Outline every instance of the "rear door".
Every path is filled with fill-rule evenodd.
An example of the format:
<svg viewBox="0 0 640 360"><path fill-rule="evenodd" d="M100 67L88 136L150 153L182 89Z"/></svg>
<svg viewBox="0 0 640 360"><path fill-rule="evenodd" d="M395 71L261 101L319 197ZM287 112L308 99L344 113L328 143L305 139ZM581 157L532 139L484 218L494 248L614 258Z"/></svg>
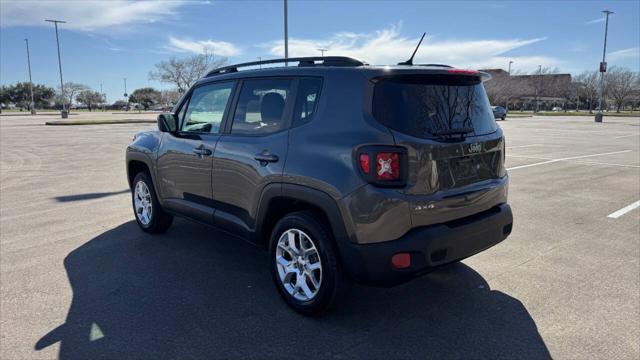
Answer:
<svg viewBox="0 0 640 360"><path fill-rule="evenodd" d="M504 177L503 160L503 135L496 123L479 75L424 74L420 75L387 77L378 81L375 86L373 102L373 114L376 119L389 127L397 144L407 148L409 160L408 181L404 192L411 204L414 226L430 224L449 220L453 217L461 217L482 211L492 206L503 194L494 193L496 186L490 182Z"/></svg>
<svg viewBox="0 0 640 360"><path fill-rule="evenodd" d="M213 156L220 134L220 128L233 92L235 82L221 82L201 85L193 89L190 95L182 105L178 113L180 131L175 134L165 134L162 141L157 162L157 173L160 190L165 206L170 209L202 221L213 222L213 194L211 173L213 165Z"/></svg>
<svg viewBox="0 0 640 360"><path fill-rule="evenodd" d="M242 233L254 228L257 208L263 188L270 183L282 181L282 175L288 148L288 132L293 106L294 96L298 81L290 78L258 78L243 80L224 133L221 137L216 148L213 167L213 191L216 207L215 222L218 226Z"/></svg>

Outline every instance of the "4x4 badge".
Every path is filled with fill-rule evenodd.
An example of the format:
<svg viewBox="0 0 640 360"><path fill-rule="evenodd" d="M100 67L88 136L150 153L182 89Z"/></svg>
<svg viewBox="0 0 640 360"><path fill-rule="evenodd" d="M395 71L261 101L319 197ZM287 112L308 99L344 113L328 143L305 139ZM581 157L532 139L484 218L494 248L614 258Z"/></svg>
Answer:
<svg viewBox="0 0 640 360"><path fill-rule="evenodd" d="M469 145L469 153L479 153L481 150L481 143L474 143Z"/></svg>

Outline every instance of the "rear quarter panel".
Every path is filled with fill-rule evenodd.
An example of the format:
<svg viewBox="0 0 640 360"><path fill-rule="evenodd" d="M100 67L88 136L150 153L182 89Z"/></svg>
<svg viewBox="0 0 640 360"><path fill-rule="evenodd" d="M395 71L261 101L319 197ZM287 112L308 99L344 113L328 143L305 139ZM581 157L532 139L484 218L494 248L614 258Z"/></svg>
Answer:
<svg viewBox="0 0 640 360"><path fill-rule="evenodd" d="M365 144L384 144L393 145L393 138L388 129L372 120L368 122L363 110L367 87L367 78L359 71L336 69L326 73L316 114L310 122L293 128L289 132L289 150L284 171L284 181L314 188L326 192L337 200L364 185L364 181L360 176L353 157L353 151L357 146Z"/></svg>
<svg viewBox="0 0 640 360"><path fill-rule="evenodd" d="M368 185L360 175L358 166L354 158L354 151L358 146L367 144L394 145L394 140L389 130L374 120L366 109L371 88L367 78L362 72L350 70L346 71L336 69L325 75L317 111L312 121L291 129L289 133L289 150L285 165L283 181L304 186L322 191L330 195L338 204L347 234L352 241L357 242L373 237L377 240L395 238L399 234L406 232L411 226L408 208L401 191L387 189L380 192ZM391 233L382 231L385 226L390 228Z"/></svg>

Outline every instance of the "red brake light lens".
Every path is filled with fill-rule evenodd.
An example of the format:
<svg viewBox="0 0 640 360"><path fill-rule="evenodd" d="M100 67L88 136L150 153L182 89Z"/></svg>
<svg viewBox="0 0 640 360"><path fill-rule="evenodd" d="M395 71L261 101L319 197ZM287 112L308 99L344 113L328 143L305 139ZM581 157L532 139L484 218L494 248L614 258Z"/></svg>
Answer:
<svg viewBox="0 0 640 360"><path fill-rule="evenodd" d="M411 255L408 253L398 253L394 255L393 254L391 261L394 268L398 269L402 269L409 268L411 265Z"/></svg>
<svg viewBox="0 0 640 360"><path fill-rule="evenodd" d="M400 179L400 157L398 153L388 152L382 152L376 154L376 180L396 180Z"/></svg>
<svg viewBox="0 0 640 360"><path fill-rule="evenodd" d="M361 169L365 174L369 174L370 168L370 159L368 154L360 154L359 157L359 161Z"/></svg>
<svg viewBox="0 0 640 360"><path fill-rule="evenodd" d="M448 69L447 72L452 73L466 75L478 75L479 73L478 71L474 70L456 69Z"/></svg>
<svg viewBox="0 0 640 360"><path fill-rule="evenodd" d="M354 153L354 160L353 167L359 168L363 179L367 182L379 187L404 187L406 183L408 168L407 150L403 147L387 145L366 145L358 148Z"/></svg>

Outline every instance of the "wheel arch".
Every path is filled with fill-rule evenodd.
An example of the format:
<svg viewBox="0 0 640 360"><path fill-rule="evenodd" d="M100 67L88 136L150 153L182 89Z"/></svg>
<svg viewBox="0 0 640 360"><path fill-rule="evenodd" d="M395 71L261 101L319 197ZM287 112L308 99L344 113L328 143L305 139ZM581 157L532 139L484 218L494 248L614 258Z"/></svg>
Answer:
<svg viewBox="0 0 640 360"><path fill-rule="evenodd" d="M313 212L318 218L322 222L328 225L338 248L340 248L340 242L345 241L349 239L337 202L331 196L324 192L316 189L305 186L285 183L286 184L269 184L263 191L259 205L256 222L256 242L263 245L267 246L270 238L271 232L280 218L288 213L305 210Z"/></svg>
<svg viewBox="0 0 640 360"><path fill-rule="evenodd" d="M128 151L126 164L127 176L128 183L130 188L133 186L133 181L137 173L141 171L147 171L150 176L154 186L157 190L157 187L155 181L155 177L152 168L151 159L145 154L137 152Z"/></svg>

